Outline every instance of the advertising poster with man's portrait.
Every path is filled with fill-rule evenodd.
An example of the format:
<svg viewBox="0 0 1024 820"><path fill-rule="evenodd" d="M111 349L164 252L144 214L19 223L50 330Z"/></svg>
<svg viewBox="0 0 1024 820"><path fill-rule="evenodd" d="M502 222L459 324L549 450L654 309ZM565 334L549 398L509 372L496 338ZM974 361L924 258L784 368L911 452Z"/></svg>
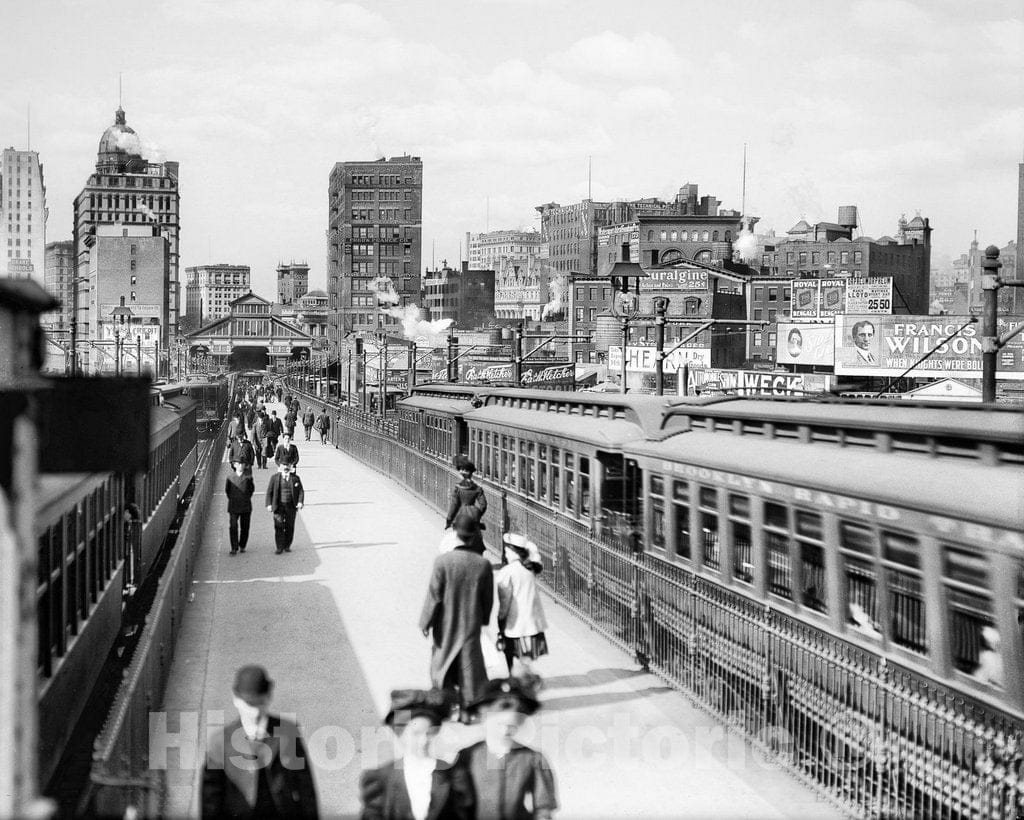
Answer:
<svg viewBox="0 0 1024 820"><path fill-rule="evenodd" d="M857 375L900 376L910 368L912 377L953 377L979 379L982 373L982 344L980 323L969 323L969 316L880 315L848 314L835 317L834 337L836 374ZM1024 342L1018 336L999 351L997 379L1024 380ZM1022 320L1018 317L1000 317L1000 332Z"/></svg>

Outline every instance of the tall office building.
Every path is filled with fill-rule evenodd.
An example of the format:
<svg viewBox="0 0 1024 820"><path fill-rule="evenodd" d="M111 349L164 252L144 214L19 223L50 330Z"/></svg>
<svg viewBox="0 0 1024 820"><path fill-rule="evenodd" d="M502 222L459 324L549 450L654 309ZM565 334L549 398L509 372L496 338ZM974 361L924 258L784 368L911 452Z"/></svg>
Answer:
<svg viewBox="0 0 1024 820"><path fill-rule="evenodd" d="M466 242L468 270L500 270L506 261L511 261L513 265L518 264L522 267L528 266L530 259L540 256L541 246L541 234L535 230L518 230L511 229L477 233L466 233Z"/></svg>
<svg viewBox="0 0 1024 820"><path fill-rule="evenodd" d="M331 340L335 345L349 334L376 330L380 320L391 326L397 321L391 317L380 315L377 309L377 294L388 281L402 303L417 303L420 291L422 216L422 160L418 157L403 156L369 162L339 162L330 173L329 194L327 273L329 304L332 317Z"/></svg>
<svg viewBox="0 0 1024 820"><path fill-rule="evenodd" d="M11 147L4 149L0 163L0 235L4 241L0 245L0 275L21 278L32 277L44 286L44 265L47 210L43 168L36 151L20 151Z"/></svg>
<svg viewBox="0 0 1024 820"><path fill-rule="evenodd" d="M193 329L197 329L208 322L230 315L230 303L251 290L251 271L249 266L220 263L186 268L185 307L186 324Z"/></svg>
<svg viewBox="0 0 1024 820"><path fill-rule="evenodd" d="M287 264L279 263L277 270L277 285L278 305L292 305L308 292L309 266L304 263L293 262Z"/></svg>
<svg viewBox="0 0 1024 820"><path fill-rule="evenodd" d="M45 289L62 303L57 310L44 316L44 323L52 331L64 332L70 330L73 300L74 258L74 244L71 239L47 243L45 250Z"/></svg>
<svg viewBox="0 0 1024 820"><path fill-rule="evenodd" d="M115 122L105 130L99 143L95 170L74 202L74 237L78 315L76 321L80 339L88 339L89 328L97 328L97 319L89 310L97 305L95 282L89 282L91 248L100 226L121 225L123 231L133 224L155 226L167 242L168 258L168 294L166 342L172 344L176 341L182 294L179 282L179 168L177 162L159 162L147 160L142 142L134 130L126 124L125 112L119 107L115 114ZM96 272L100 277L104 273L102 267Z"/></svg>

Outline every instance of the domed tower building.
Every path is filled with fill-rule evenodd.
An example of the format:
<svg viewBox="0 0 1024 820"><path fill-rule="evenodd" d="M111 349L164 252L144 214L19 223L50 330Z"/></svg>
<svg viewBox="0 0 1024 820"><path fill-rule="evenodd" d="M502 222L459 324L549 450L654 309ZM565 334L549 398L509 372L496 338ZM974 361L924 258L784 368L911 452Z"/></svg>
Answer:
<svg viewBox="0 0 1024 820"><path fill-rule="evenodd" d="M79 359L88 373L104 369L101 345L109 333L109 313L121 304L130 309L135 323L144 326L143 342L148 346L159 347L165 359L175 344L182 297L179 275L179 164L154 156L127 121L124 110L120 106L99 140L95 170L74 202L74 262L76 275L74 321ZM152 352L146 365L156 370L160 354Z"/></svg>

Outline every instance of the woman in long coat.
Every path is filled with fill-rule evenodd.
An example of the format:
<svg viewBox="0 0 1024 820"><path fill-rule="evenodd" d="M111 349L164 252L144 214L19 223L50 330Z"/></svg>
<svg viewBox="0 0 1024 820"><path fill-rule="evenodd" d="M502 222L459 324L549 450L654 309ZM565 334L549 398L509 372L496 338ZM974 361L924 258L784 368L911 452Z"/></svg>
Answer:
<svg viewBox="0 0 1024 820"><path fill-rule="evenodd" d="M456 515L453 526L461 542L454 550L438 556L435 560L430 583L418 626L425 636L432 632L433 638L430 671L432 685L441 689L458 689L463 709L461 718L468 723L467 706L483 694L488 680L480 639L481 629L489 623L494 593L492 565L473 546L479 527L475 512L463 509Z"/></svg>
<svg viewBox="0 0 1024 820"><path fill-rule="evenodd" d="M446 522L446 529L451 527L459 511L467 507L474 511L479 522L479 531L487 528L482 522L482 517L487 509L487 501L482 487L474 482L472 477L476 470L475 465L465 455L456 455L453 461L454 466L461 476L460 482L456 484L452 491ZM482 555L485 549L482 532L478 532L472 547Z"/></svg>

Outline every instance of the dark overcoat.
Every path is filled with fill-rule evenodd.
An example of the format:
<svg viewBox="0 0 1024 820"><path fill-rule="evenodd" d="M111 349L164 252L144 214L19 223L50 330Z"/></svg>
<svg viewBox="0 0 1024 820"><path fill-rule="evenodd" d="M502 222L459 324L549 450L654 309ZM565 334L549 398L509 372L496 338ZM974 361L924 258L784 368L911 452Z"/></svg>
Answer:
<svg viewBox="0 0 1024 820"><path fill-rule="evenodd" d="M238 514L251 513L252 509L251 497L254 493L254 483L252 477L244 474L240 477L233 473L226 478L225 491L228 501L227 512Z"/></svg>
<svg viewBox="0 0 1024 820"><path fill-rule="evenodd" d="M419 622L420 631L432 630L433 640L430 671L433 686L443 689L447 672L462 651L466 678L461 696L464 702L469 703L482 696L488 680L480 640L481 627L488 625L493 601L493 573L491 564L487 559L463 545L435 558L431 579Z"/></svg>
<svg viewBox="0 0 1024 820"><path fill-rule="evenodd" d="M446 521L446 527L450 527L460 509L467 506L472 508L478 513L478 520L482 518L487 509L487 500L482 488L471 479L466 482L459 482L452 490ZM481 525L481 529L486 528Z"/></svg>
<svg viewBox="0 0 1024 820"><path fill-rule="evenodd" d="M212 733L208 741L202 780L202 818L252 817L256 803L261 764L268 779L269 792L280 818L314 818L318 816L317 801L310 763L306 755L300 732L296 724L275 715L268 715L266 739L251 741L247 738L239 719Z"/></svg>
<svg viewBox="0 0 1024 820"><path fill-rule="evenodd" d="M392 761L379 768L363 771L360 780L360 793L363 807L360 816L361 820L413 820L411 804L400 761ZM474 816L474 798L468 773L462 769L456 770L446 765L435 768L432 778L430 802L426 820L471 820Z"/></svg>
<svg viewBox="0 0 1024 820"><path fill-rule="evenodd" d="M533 818L549 818L558 805L553 774L544 754L515 742L508 754L499 758L489 753L485 742L481 741L460 751L453 767L466 772L472 782L475 798L475 817L479 820L529 820Z"/></svg>
<svg viewBox="0 0 1024 820"><path fill-rule="evenodd" d="M265 506L270 507L276 512L282 506L281 487L283 476L279 473L275 473L270 479L266 492L265 501ZM293 473L289 476L293 483L293 488L291 508L296 510L298 504L304 504L304 489L301 480L297 474Z"/></svg>

